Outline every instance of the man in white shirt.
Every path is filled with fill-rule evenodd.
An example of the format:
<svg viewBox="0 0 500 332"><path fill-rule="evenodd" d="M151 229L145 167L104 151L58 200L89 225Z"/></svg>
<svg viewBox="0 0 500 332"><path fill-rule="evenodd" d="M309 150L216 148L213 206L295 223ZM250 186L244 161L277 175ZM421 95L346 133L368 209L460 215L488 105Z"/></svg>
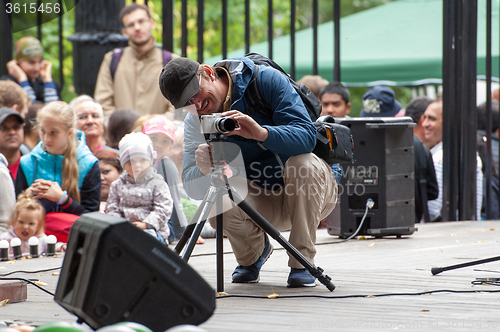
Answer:
<svg viewBox="0 0 500 332"><path fill-rule="evenodd" d="M437 199L428 202L429 213L431 221L440 221L442 217L441 212L442 208L443 178L443 154L442 139L443 119L442 115L443 105L442 101L433 101L426 109L423 115L424 138L423 143L430 149L434 164L439 190L439 195ZM476 218L479 219L482 202L483 184L482 163L478 155L476 155L477 162L476 177L476 187L477 185L476 198L477 201L476 206Z"/></svg>

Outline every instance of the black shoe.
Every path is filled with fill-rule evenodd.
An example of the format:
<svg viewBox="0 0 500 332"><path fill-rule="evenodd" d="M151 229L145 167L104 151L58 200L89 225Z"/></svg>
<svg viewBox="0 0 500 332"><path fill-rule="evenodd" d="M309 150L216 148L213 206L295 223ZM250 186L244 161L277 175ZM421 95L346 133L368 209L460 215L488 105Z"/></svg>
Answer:
<svg viewBox="0 0 500 332"><path fill-rule="evenodd" d="M260 279L259 273L261 268L273 252L273 247L269 241L267 241L264 250L262 254L256 262L250 266L246 266L238 265L234 271L232 275L232 283L257 283Z"/></svg>

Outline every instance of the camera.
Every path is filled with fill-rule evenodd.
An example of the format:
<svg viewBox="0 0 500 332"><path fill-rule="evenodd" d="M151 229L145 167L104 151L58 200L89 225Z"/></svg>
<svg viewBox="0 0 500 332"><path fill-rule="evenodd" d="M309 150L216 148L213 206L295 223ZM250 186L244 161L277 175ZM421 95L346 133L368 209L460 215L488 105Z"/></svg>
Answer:
<svg viewBox="0 0 500 332"><path fill-rule="evenodd" d="M216 114L205 115L201 116L201 129L203 134L224 134L232 131L239 127L238 122L234 119L222 117L220 113L214 113Z"/></svg>

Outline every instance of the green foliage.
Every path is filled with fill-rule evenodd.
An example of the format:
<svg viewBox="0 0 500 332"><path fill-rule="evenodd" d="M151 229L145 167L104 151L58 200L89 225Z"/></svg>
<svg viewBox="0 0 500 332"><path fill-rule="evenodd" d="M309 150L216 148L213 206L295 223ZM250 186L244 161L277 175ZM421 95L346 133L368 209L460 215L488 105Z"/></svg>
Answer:
<svg viewBox="0 0 500 332"><path fill-rule="evenodd" d="M63 77L64 81L63 88L61 92L61 99L68 102L76 96L75 89L73 83L73 70L72 43L66 38L74 33L74 8L62 16L63 23ZM61 84L59 75L60 71L59 52L59 18L42 24L41 28L42 34L42 44L44 48L44 59L48 60L53 63L52 72L53 79L56 83ZM32 36L37 38L38 34L38 27L34 27L29 29L12 34L14 43L19 39L25 36Z"/></svg>
<svg viewBox="0 0 500 332"><path fill-rule="evenodd" d="M222 53L222 2L218 0L204 0L204 31L203 35L204 49L204 59ZM72 43L66 39L74 32L74 8L63 15L63 67L64 83L62 93L62 100L69 101L76 96L73 79ZM243 48L245 44L245 0L227 0L228 6L228 51ZM250 40L251 44L262 42L268 39L268 0L251 0L250 23ZM45 52L45 58L53 63L53 68L52 72L54 80L60 84L59 71L60 73L58 35L58 19L42 24L42 42ZM291 13L290 0L273 0L273 36L278 37L290 33L290 17ZM198 11L197 0L188 0L188 11L187 15L188 39L187 56L196 60L198 51L197 44L197 17ZM341 0L341 16L346 16L369 8L387 3L393 0ZM296 17L295 27L297 31L312 26L312 0L297 0ZM148 5L157 24L153 34L158 42L162 42L162 0L149 0ZM181 0L176 0L174 6L174 52L181 55ZM318 0L319 10L319 24L333 20L333 0ZM353 106L352 110L353 115L361 109L361 96L368 89L364 88L351 88ZM14 33L13 38L14 42L24 36L32 36L37 37L37 27ZM403 104L410 93L396 88L396 95ZM126 4L130 4L133 0L126 0ZM138 4L145 1L137 0Z"/></svg>

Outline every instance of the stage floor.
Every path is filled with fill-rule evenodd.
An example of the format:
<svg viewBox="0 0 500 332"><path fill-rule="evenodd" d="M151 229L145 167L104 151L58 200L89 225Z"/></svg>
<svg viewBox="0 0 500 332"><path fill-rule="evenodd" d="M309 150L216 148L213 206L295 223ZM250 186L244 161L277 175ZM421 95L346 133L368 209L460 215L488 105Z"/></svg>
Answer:
<svg viewBox="0 0 500 332"><path fill-rule="evenodd" d="M483 221L479 222L454 222L417 225L419 231L400 239L393 237L378 239L370 238L333 244L340 239L329 235L325 229L318 230L316 265L322 267L337 287L331 293L320 283L314 288L286 289L286 281L289 271L286 252L273 240L275 251L262 269L260 283L250 285L230 284L231 274L236 264L229 242L225 242L225 293L242 297L223 297L216 300L217 307L213 316L201 326L208 331L375 331L402 330L432 331L461 330L500 330L500 287L492 285L471 285L476 278L500 278L500 261L447 271L435 276L430 273L431 267L452 265L500 255L500 221ZM76 318L54 302L52 296L28 284L28 300L17 303L8 303L0 309L0 320L37 325L45 322L60 321L76 322ZM197 245L189 263L216 289L215 239L206 239L205 245ZM63 257L19 260L14 264L0 261L0 274L21 270L30 271L60 267ZM49 291L55 292L59 270L32 274L17 273L8 277L35 278L46 284ZM283 296L297 296L292 298L250 298L244 296L263 297L273 293ZM411 294L446 290L419 296Z"/></svg>

